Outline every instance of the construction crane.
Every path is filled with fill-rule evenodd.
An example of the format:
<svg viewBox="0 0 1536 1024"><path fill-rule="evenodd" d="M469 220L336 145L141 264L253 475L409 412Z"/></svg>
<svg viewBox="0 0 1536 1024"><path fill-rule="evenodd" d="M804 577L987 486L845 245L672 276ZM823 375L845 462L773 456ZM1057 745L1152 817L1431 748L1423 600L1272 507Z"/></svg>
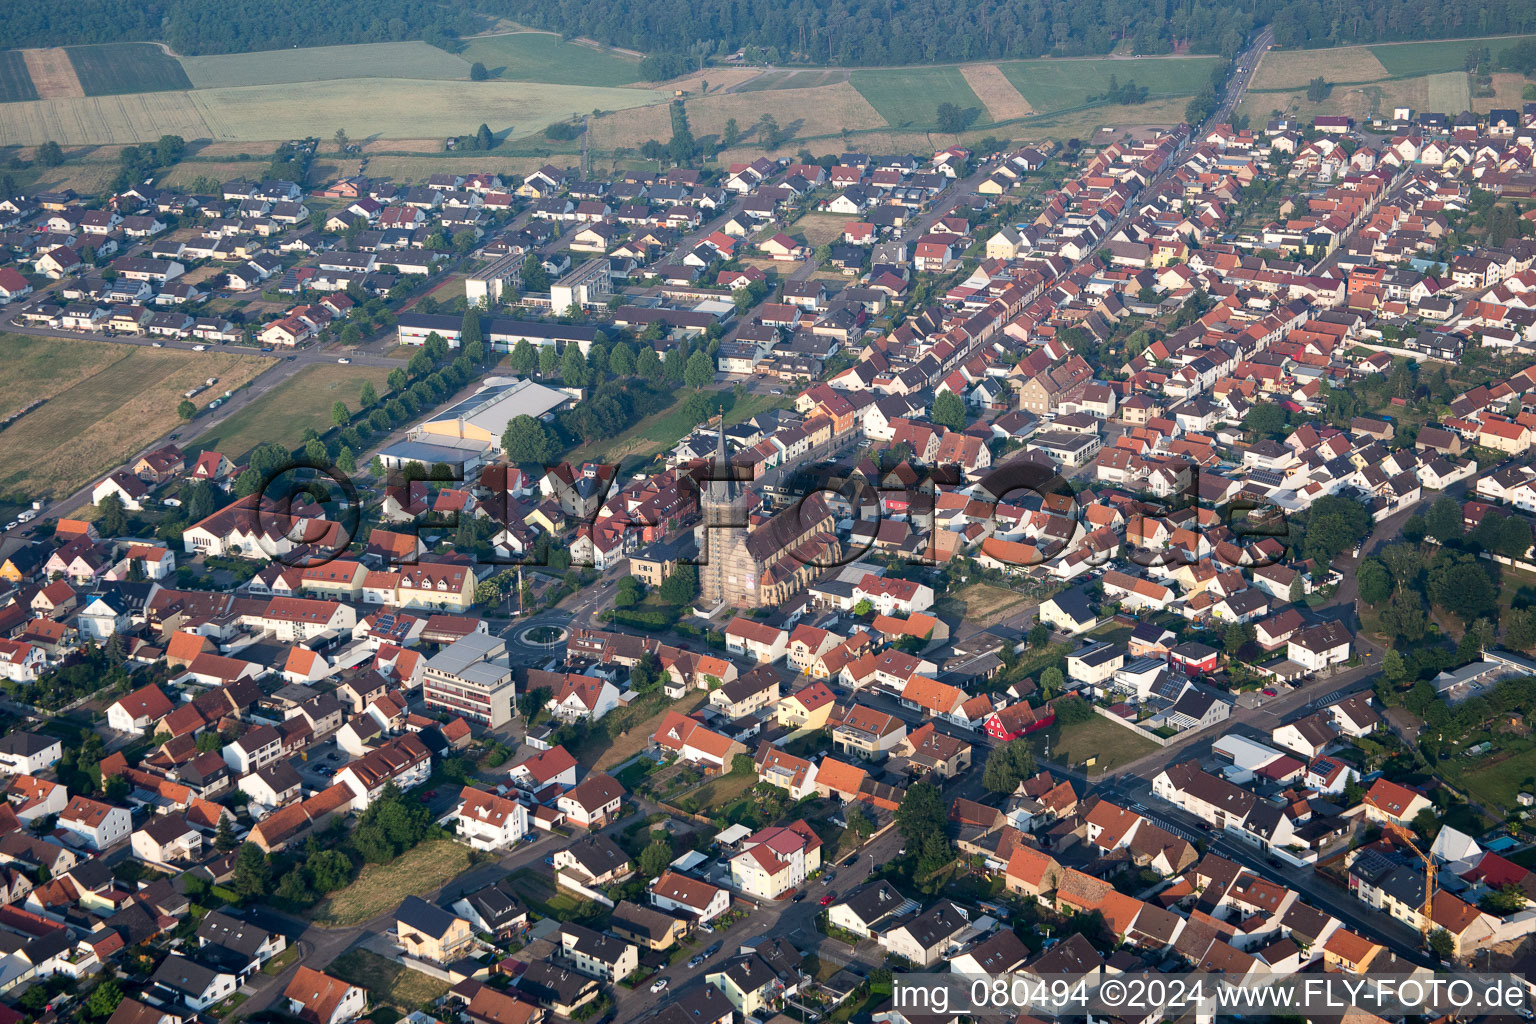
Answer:
<svg viewBox="0 0 1536 1024"><path fill-rule="evenodd" d="M1424 901L1421 910L1421 931L1427 941L1434 927L1432 918L1433 902L1436 889L1436 874L1435 863L1432 857L1421 851L1415 843L1409 830L1395 822L1389 821L1384 823L1384 829L1411 850L1424 863Z"/></svg>

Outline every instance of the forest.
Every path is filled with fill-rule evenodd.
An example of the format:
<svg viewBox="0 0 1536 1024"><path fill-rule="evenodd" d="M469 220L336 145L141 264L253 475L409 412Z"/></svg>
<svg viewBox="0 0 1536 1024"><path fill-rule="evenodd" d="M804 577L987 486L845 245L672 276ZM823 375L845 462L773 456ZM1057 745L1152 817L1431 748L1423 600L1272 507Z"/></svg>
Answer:
<svg viewBox="0 0 1536 1024"><path fill-rule="evenodd" d="M672 58L682 64L745 50L749 60L868 66L1106 53L1123 44L1134 54L1183 52L1235 54L1255 26L1272 23L1279 46L1318 47L1354 43L1536 32L1536 5L1518 0L1489 0L1477 5L1438 0L1190 0L1144 3L1137 0L737 0L568 0L557 5L529 0L477 0L453 6L394 0L348 0L324 5L307 0L81 0L71 5L14 4L0 24L0 48L157 39L183 54L213 54L316 45L420 39L450 50L489 16Z"/></svg>

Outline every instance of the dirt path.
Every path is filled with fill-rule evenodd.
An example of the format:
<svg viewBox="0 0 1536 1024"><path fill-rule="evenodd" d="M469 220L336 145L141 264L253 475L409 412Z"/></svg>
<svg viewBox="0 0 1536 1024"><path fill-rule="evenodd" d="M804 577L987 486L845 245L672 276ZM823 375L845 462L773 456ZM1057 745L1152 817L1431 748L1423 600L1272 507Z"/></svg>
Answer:
<svg viewBox="0 0 1536 1024"><path fill-rule="evenodd" d="M72 97L84 97L84 92L66 50L61 47L42 49L27 49L22 51L23 58L39 98L46 99Z"/></svg>

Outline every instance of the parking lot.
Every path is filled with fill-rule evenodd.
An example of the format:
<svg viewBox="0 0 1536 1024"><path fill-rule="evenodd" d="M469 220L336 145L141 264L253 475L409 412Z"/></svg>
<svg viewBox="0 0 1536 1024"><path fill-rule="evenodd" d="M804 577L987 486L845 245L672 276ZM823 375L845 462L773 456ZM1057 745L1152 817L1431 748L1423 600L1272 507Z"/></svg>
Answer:
<svg viewBox="0 0 1536 1024"><path fill-rule="evenodd" d="M333 738L308 749L306 758L298 763L299 772L306 785L323 790L333 784L335 773L340 771L352 758L338 747Z"/></svg>

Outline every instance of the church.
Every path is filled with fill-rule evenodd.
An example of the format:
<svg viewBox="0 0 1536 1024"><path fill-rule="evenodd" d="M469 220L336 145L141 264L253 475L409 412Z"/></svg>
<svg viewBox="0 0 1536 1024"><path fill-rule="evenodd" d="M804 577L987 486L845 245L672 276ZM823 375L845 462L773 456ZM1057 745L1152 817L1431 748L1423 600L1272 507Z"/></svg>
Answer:
<svg viewBox="0 0 1536 1024"><path fill-rule="evenodd" d="M696 530L702 603L709 607L722 602L736 608L764 607L782 604L840 561L841 547L835 533L835 523L824 497L819 491L769 517L748 510L751 494L731 477L722 416L713 475L699 498L703 520Z"/></svg>

